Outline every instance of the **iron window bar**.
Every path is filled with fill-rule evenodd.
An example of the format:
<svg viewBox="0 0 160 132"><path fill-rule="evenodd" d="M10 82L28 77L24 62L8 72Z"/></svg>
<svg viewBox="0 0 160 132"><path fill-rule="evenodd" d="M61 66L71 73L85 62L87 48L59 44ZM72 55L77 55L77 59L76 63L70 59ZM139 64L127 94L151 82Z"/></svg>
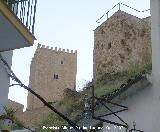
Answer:
<svg viewBox="0 0 160 132"><path fill-rule="evenodd" d="M134 84L145 78L143 75L141 75L145 72L141 72L143 73L138 75L137 74L133 80L133 78L128 80L127 83L128 84L122 84L119 89L116 89L112 92L100 98L96 97L94 91L95 91L94 89L94 85L90 86L92 87L92 95L91 100L92 98L91 105L91 110L90 110L92 114L92 118L97 120L111 124L118 126L122 126L126 128L126 132L128 129L128 125L122 118L117 115L117 113L122 112L128 110L128 107L117 103L112 102L110 101L124 92L128 89ZM95 114L95 110L99 108L98 103L99 103L105 107L106 109L110 111L110 113L105 114L97 116ZM119 123L112 121L102 118L103 117L110 116L108 115L113 115L117 117L122 123ZM112 104L112 105L121 107L122 109L116 111L112 111L106 104ZM137 129L132 129L128 132L131 132ZM138 130L140 131L138 132L144 132L142 131Z"/></svg>
<svg viewBox="0 0 160 132"><path fill-rule="evenodd" d="M116 111L115 112L110 109L112 108L110 108L105 104L106 102L104 104L104 99L103 101L96 97L94 97L99 103L100 101L100 105L101 103L110 113L104 115L96 116L95 117L95 112L93 108L91 112L92 112L92 118L98 120L111 124L118 126L122 126L126 128L128 128L128 124L119 116L116 114L118 113L129 109L125 106L121 106L123 109ZM121 122L122 122L124 123L119 123L107 120L108 119L101 118L103 117L110 116L108 115L113 115L118 118ZM113 104L117 106L115 103L111 103ZM109 103L108 101L107 103ZM119 104L118 106L120 106Z"/></svg>
<svg viewBox="0 0 160 132"><path fill-rule="evenodd" d="M66 121L68 122L68 124L72 126L76 131L81 132L88 132L82 128L83 127L78 126L75 122L71 120L66 116L62 113L60 112L50 104L43 98L38 94L30 88L26 86L26 85L22 83L20 79L17 78L17 77L11 69L7 62L6 61L2 56L0 53L0 58L2 62L3 63L5 68L7 72L9 77L18 84L13 84L9 86L11 86L18 85L23 88L27 90L32 94L38 98L41 102L54 112Z"/></svg>
<svg viewBox="0 0 160 132"><path fill-rule="evenodd" d="M128 110L128 107L121 105L118 104L118 105L116 103L110 102L107 101L107 103L105 100L101 100L101 99L94 96L93 98L92 96L92 101L93 99L98 102L106 108L110 113L105 114L98 116L95 115L95 109L94 109L96 105L93 104L93 106L91 110L92 116L92 118L97 120L111 124L118 126L122 126L126 128L128 128L128 124L119 116L118 117L117 113ZM122 123L119 123L112 121L102 118L102 117L106 117L110 115L113 115L118 118L121 122ZM110 104L108 103L115 105L113 106L117 106L121 107L122 109L116 111L112 111L110 107L109 109L109 105L108 107L105 103Z"/></svg>
<svg viewBox="0 0 160 132"><path fill-rule="evenodd" d="M135 129L131 129L131 130L128 131L131 132L145 132L140 130Z"/></svg>
<svg viewBox="0 0 160 132"><path fill-rule="evenodd" d="M34 34L35 18L37 6L37 0L2 0L6 5L7 3L7 5L20 20L32 34Z"/></svg>
<svg viewBox="0 0 160 132"><path fill-rule="evenodd" d="M124 106L124 105L121 105L108 101L107 100L105 101L106 104L106 101L107 101L107 103L109 103L115 105L115 106L120 106L121 108L124 108L120 110L114 112L114 111L111 111L111 113L105 114L100 116L96 116L100 118L100 117L108 116L109 115L115 114L121 112L128 110L128 107ZM104 100L102 101L100 99L98 99L100 103L105 106L105 104L103 102ZM108 108L107 109L108 109Z"/></svg>

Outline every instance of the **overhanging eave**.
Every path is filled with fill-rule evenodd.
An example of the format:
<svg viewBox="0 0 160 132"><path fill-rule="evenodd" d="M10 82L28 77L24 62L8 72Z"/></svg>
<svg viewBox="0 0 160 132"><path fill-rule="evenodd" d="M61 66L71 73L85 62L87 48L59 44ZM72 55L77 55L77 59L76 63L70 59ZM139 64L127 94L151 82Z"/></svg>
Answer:
<svg viewBox="0 0 160 132"><path fill-rule="evenodd" d="M25 47L32 46L34 42L36 39L32 33L27 29L19 19L10 9L5 3L0 0L0 52L10 50L21 48Z"/></svg>

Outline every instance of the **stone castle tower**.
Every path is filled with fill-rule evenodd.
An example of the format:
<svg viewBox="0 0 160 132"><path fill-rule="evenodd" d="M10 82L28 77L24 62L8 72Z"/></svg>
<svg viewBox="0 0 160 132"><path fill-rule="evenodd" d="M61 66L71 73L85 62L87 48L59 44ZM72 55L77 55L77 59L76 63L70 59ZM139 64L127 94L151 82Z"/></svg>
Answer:
<svg viewBox="0 0 160 132"><path fill-rule="evenodd" d="M64 49L58 48L60 49L55 48L55 49L47 47L44 46L39 44L36 51L31 63L30 71L29 86L31 88L36 92L39 94L49 102L54 103L62 98L64 89L66 88L75 89L76 80L77 66L77 51L75 51L71 50L69 53L69 50L65 51ZM35 97L32 94L28 93L27 104L27 109L30 110L34 110L32 109L43 107L43 104Z"/></svg>
<svg viewBox="0 0 160 132"><path fill-rule="evenodd" d="M142 64L149 63L147 61L151 60L151 36L150 34L151 30L151 26L150 17L149 17L142 19L136 17L120 10L115 13L108 19L99 26L94 30L94 41L93 62L93 71L94 81L98 80L104 75L115 73L128 70L129 68L133 69L133 66L140 65L144 65Z"/></svg>

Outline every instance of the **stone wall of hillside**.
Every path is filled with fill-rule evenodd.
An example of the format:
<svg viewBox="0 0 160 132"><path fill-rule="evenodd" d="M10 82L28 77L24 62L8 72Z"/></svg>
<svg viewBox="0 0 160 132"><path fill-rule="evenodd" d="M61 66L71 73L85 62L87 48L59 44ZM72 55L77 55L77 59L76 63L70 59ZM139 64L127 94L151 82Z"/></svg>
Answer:
<svg viewBox="0 0 160 132"><path fill-rule="evenodd" d="M103 75L108 74L116 73L122 71L128 70L132 68L136 65L142 65L146 63L148 61L150 61L151 55L151 48L150 43L151 45L150 28L150 17L143 19L141 19L126 13L122 11L118 11L112 16L98 27L94 30L94 43L93 60L94 64L93 65L93 71L94 79L95 81L101 78Z"/></svg>

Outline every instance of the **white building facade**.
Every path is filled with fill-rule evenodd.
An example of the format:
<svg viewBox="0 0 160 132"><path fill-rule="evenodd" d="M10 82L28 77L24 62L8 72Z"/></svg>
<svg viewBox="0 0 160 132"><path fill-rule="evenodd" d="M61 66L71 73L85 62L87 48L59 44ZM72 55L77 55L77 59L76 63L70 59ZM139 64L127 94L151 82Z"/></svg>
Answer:
<svg viewBox="0 0 160 132"><path fill-rule="evenodd" d="M151 8L151 32L152 52L152 81L153 81L151 85L145 88L141 91L139 92L135 95L126 99L122 104L126 106L128 106L128 111L125 111L118 114L124 121L128 124L129 128L127 132L132 132L136 131L151 132L159 132L160 130L160 67L160 17L160 0L150 0ZM115 126L107 123L103 123L103 131L106 132L126 132L126 130L126 129ZM117 118L113 117L115 116L111 116L105 119L107 119L116 122L118 122ZM133 123L134 121L135 123L135 129L137 129L138 130L134 130Z"/></svg>
<svg viewBox="0 0 160 132"><path fill-rule="evenodd" d="M13 51L11 50L27 47L32 46L34 42L35 38L32 32L33 32L34 28L34 23L25 25L27 22L22 20L22 18L26 17L25 15L23 16L18 17L18 11L22 10L17 6L19 1L12 3L10 2L14 2L12 0L8 0L8 4L5 0L0 0L0 45L0 54L4 60L8 63L9 67L11 67L12 63L12 59ZM9 79L8 73L3 62L2 62L0 58L0 115L3 115L4 111L3 107L6 106L7 106L9 89L10 81L10 77ZM28 1L32 4L29 5L35 6L37 4L35 3L31 3L31 0ZM30 16L32 17L26 16L30 18L31 18L35 20L35 16ZM31 10L29 6L26 10L26 12L23 12L24 15L27 11L27 9ZM29 30L28 26L32 27L32 30L33 31ZM23 4L23 0L22 3L20 4ZM26 20L29 21L30 19Z"/></svg>
<svg viewBox="0 0 160 132"><path fill-rule="evenodd" d="M2 115L4 111L3 106L6 106L8 101L8 95L9 91L10 79L6 70L3 63L0 61L0 115ZM12 53L14 52L10 51L5 51L7 52L2 52L1 54L4 59L6 60L10 67L11 67L12 63Z"/></svg>

